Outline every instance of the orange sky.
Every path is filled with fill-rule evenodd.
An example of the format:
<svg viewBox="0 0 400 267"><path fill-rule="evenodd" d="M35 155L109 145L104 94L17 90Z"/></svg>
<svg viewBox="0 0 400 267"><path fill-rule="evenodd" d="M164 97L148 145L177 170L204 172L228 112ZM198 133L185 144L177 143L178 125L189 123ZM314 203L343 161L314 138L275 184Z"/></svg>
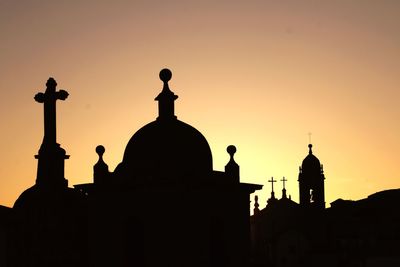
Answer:
<svg viewBox="0 0 400 267"><path fill-rule="evenodd" d="M105 159L112 171L121 160L128 140L141 127L157 117L157 104L154 99L163 87L157 75L160 69L168 66L174 73L169 87L180 97L176 102L176 113L179 119L196 127L208 140L213 153L214 169L222 171L228 160L226 145L237 145L236 161L241 165L241 181L263 184L273 175L277 180L286 176L288 193L298 202L298 167L307 154L308 132L312 132L314 151L324 165L327 207L336 198L360 199L376 191L400 187L400 171L398 167L398 154L400 150L400 109L399 103L400 67L400 2L359 0L327 1L63 1L42 0L34 1L1 0L0 5L0 77L1 99L0 112L2 127L0 146L0 205L12 206L19 194L35 182L37 163L33 156L37 153L43 136L43 107L34 101L33 96L44 89L46 80L51 76L57 80L59 89L65 89L71 94L66 101L58 102L58 141L71 157L66 163L66 177L71 185L92 181L92 167L98 158L93 149L100 143L106 147ZM259 194L262 207L271 190L269 184ZM280 198L281 183L275 186Z"/></svg>

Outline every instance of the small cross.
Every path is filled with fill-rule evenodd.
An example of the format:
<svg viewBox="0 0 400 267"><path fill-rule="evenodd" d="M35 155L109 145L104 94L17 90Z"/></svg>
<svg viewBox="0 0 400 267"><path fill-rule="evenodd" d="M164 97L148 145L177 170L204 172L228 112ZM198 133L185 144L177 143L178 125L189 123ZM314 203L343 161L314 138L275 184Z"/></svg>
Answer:
<svg viewBox="0 0 400 267"><path fill-rule="evenodd" d="M273 183L278 181L274 180L274 179L272 176L270 180L267 181L271 183L272 187L272 192L274 192L274 190Z"/></svg>
<svg viewBox="0 0 400 267"><path fill-rule="evenodd" d="M311 143L312 139L311 141L312 134L310 131L308 134L309 140L309 144L311 144Z"/></svg>
<svg viewBox="0 0 400 267"><path fill-rule="evenodd" d="M283 189L285 189L285 183L287 180L284 176L283 179L279 180L283 182Z"/></svg>
<svg viewBox="0 0 400 267"><path fill-rule="evenodd" d="M64 90L56 91L57 82L53 78L49 78L46 84L46 88L45 93L40 92L36 94L34 98L36 102L44 104L44 136L43 143L48 144L52 144L56 143L56 100L65 100L69 94Z"/></svg>

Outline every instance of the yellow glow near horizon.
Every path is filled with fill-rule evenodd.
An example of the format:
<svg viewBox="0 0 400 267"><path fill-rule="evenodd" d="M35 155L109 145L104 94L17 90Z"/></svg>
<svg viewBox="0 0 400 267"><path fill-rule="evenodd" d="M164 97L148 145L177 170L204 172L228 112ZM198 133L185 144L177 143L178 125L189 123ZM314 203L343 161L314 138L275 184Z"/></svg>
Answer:
<svg viewBox="0 0 400 267"><path fill-rule="evenodd" d="M400 3L393 1L337 1L330 2L310 1L253 1L247 4L240 1L202 1L198 3L182 1L85 1L77 3L44 0L40 1L0 1L0 22L1 44L0 84L3 100L0 111L3 128L1 138L0 205L11 206L22 191L35 183L37 161L33 157L39 148L43 133L42 106L34 102L33 96L44 89L47 78L52 75L58 82L58 87L71 93L69 99L58 104L58 141L71 157L66 163L66 177L71 185L92 181L92 167L97 159L94 149L100 143L106 147L105 159L112 171L121 160L128 140L139 128L157 117L157 105L153 100L163 86L157 75L160 69L168 66L172 71L171 89L180 97L176 102L176 115L203 133L212 148L215 170L222 170L229 159L225 148L232 143L237 146L236 160L241 168L241 181L266 185L259 194L262 207L270 193L270 185L265 181L273 175L277 180L286 177L288 194L298 202L298 167L307 154L308 132L313 132L314 153L325 167L326 205L338 198L359 199L379 190L399 187L398 152L400 148L400 108L398 104L400 79L400 21L398 17ZM281 184L277 183L275 195L280 196Z"/></svg>

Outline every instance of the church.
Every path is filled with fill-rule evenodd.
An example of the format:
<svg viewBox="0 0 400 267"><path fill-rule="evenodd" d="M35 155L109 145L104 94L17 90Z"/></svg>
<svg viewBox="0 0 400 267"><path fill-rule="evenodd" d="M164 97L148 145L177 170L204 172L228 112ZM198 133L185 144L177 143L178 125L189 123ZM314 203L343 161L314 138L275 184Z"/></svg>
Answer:
<svg viewBox="0 0 400 267"><path fill-rule="evenodd" d="M56 141L56 102L67 98L69 94L65 90L56 91L57 82L51 78L47 81L45 92L36 94L35 100L44 105L44 138L38 154L38 170L35 184L20 195L13 207L14 222L11 228L9 261L11 266L220 266L245 266L249 263L251 242L250 235L250 194L262 188L262 185L240 183L239 166L234 159L236 148L232 145L226 147L230 157L224 172L213 170L211 150L205 137L193 127L179 120L175 114L174 103L178 97L170 89L168 83L172 76L171 70L163 69L159 74L164 87L155 99L158 103L158 117L134 133L126 147L122 161L112 173L103 159L105 148L100 145L96 148L99 159L93 168L93 181L70 188L64 176L64 162L69 157Z"/></svg>
<svg viewBox="0 0 400 267"><path fill-rule="evenodd" d="M331 203L330 208L325 208L325 189L324 182L325 178L323 166L313 153L312 144L308 144L309 151L299 168L298 180L299 184L299 203L294 202L287 194L285 187L285 177L281 180L283 184L282 195L281 199L276 199L273 184L278 181L273 179L269 180L272 186L271 196L263 209L259 209L258 197L255 195L254 213L251 217L252 259L252 266L285 267L297 267L308 266L357 267L361 266L370 267L391 267L400 266L399 244L400 240L400 214L399 210L400 198L400 189L395 189L379 192L357 201L339 199Z"/></svg>
<svg viewBox="0 0 400 267"><path fill-rule="evenodd" d="M93 180L87 183L69 186L64 174L64 162L70 157L57 141L56 132L56 102L68 99L68 92L61 90L57 91L57 82L52 78L48 79L44 93L40 92L33 98L44 107L44 137L36 157L38 161L37 174L34 184L20 195L12 208L0 207L0 266L23 267L139 266L250 267L342 266L357 267L400 266L399 246L400 242L400 215L398 207L400 203L400 188L376 193L365 199L356 201L337 199L326 209L325 196L325 173L322 165L309 144L308 152L299 169L299 203L293 201L286 191L284 178L281 198L276 197L274 187L275 179L271 178L272 193L265 206L261 207L256 195L253 204L255 213L250 217L250 195L262 189L262 185L240 182L240 168L234 158L236 147L232 145L226 146L230 159L223 172L214 170L211 149L206 139L197 129L179 120L175 113L174 104L178 97L168 86L172 75L171 70L165 69L158 73L163 85L161 91L155 98L158 103L158 117L135 132L126 146L122 161L112 172L104 160L105 147L98 145L95 149L99 159L93 167Z"/></svg>

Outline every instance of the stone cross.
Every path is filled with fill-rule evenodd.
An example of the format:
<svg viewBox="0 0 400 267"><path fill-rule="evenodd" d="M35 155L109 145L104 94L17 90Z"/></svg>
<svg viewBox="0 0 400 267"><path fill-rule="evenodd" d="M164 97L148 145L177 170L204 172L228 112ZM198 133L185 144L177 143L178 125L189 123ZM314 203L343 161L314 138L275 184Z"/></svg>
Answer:
<svg viewBox="0 0 400 267"><path fill-rule="evenodd" d="M272 192L274 192L274 190L273 183L278 181L274 180L274 179L272 176L270 180L267 181L271 183L272 187Z"/></svg>
<svg viewBox="0 0 400 267"><path fill-rule="evenodd" d="M283 189L285 189L285 183L287 180L284 176L283 179L280 180L283 182Z"/></svg>
<svg viewBox="0 0 400 267"><path fill-rule="evenodd" d="M46 90L44 94L40 92L35 95L34 99L38 102L44 104L44 133L43 144L56 144L56 100L65 100L69 95L67 91L63 90L56 91L57 82L53 78L49 78L46 84Z"/></svg>

